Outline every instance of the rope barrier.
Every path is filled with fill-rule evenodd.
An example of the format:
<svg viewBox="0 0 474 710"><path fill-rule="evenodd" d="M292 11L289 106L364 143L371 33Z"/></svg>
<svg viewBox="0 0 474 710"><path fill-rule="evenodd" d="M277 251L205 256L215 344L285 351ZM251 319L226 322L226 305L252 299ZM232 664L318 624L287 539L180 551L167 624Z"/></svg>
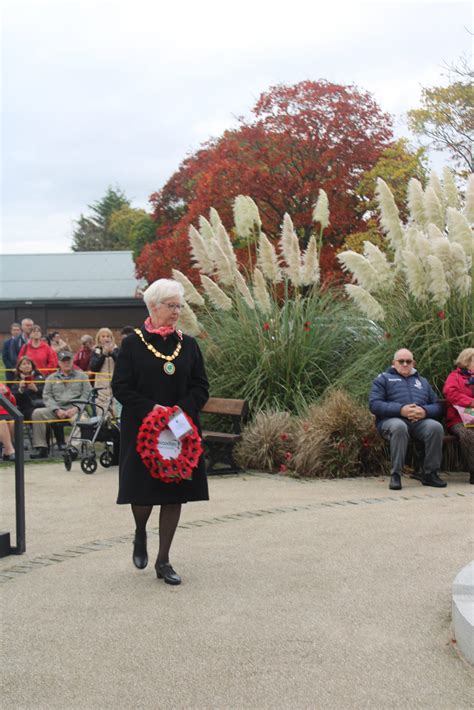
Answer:
<svg viewBox="0 0 474 710"><path fill-rule="evenodd" d="M27 383L23 380L4 380L1 384L20 384L24 382L27 384L43 384L47 381L44 379L40 380L29 380ZM74 382L84 382L87 380L81 379L68 379L66 380L60 379L54 381L71 383ZM96 382L107 382L112 380L112 376L107 376L96 378ZM50 382L53 380L49 380Z"/></svg>

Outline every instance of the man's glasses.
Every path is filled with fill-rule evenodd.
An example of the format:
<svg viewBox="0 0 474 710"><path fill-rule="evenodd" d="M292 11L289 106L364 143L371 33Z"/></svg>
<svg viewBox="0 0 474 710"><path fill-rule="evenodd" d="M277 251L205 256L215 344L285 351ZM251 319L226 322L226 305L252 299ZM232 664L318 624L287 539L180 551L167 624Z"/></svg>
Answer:
<svg viewBox="0 0 474 710"><path fill-rule="evenodd" d="M182 311L180 310L184 307L180 304L176 304L168 303L161 302L161 304L167 307L169 311L177 312Z"/></svg>
<svg viewBox="0 0 474 710"><path fill-rule="evenodd" d="M398 359L397 362L402 365L407 364L405 365L409 365L413 363L413 360L411 359Z"/></svg>

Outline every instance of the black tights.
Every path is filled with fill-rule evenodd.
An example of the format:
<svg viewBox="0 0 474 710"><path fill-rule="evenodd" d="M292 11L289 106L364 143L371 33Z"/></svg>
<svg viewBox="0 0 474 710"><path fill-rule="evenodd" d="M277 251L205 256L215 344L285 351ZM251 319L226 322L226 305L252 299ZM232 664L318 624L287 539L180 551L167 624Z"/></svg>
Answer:
<svg viewBox="0 0 474 710"><path fill-rule="evenodd" d="M179 521L181 510L181 504L170 504L166 505L162 505L160 509L159 524L159 549L157 562L169 562L169 553L172 541ZM154 506L148 506L132 505L132 510L135 521L137 533L145 533L147 522Z"/></svg>

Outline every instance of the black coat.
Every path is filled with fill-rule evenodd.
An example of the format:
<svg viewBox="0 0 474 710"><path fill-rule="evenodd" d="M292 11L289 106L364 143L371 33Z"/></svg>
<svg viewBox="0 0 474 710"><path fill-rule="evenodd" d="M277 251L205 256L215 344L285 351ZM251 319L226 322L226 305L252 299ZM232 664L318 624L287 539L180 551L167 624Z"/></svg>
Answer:
<svg viewBox="0 0 474 710"><path fill-rule="evenodd" d="M137 433L144 417L158 404L169 406L178 405L191 417L200 432L199 412L208 399L208 382L201 353L198 344L192 337L184 335L180 353L173 362L176 368L174 375L165 374L163 367L165 361L156 357L145 345L135 332L124 339L116 363L112 381L112 388L115 398L122 403L119 484L118 503L130 503L138 505L155 505L179 503L197 500L209 500L208 489L203 455L192 475L192 480L167 484L152 477L136 450ZM164 339L159 335L148 333L143 327L142 331L144 339L165 355L172 355L180 339L175 333Z"/></svg>

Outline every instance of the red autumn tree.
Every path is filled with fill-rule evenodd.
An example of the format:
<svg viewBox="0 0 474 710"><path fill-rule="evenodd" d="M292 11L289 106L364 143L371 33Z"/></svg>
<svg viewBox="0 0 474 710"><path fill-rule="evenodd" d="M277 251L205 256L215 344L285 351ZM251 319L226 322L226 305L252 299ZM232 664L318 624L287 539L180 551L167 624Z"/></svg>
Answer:
<svg viewBox="0 0 474 710"><path fill-rule="evenodd" d="M201 149L187 158L162 189L151 196L157 228L157 238L171 237L180 242L187 237L189 223L197 224L199 216L207 214L211 205L217 209L226 227L230 229L233 223L232 213L233 199L240 194L250 195L258 205L261 214L263 231L270 237L278 237L285 211L289 212L304 244L314 226L312 222L312 208L321 187L329 197L332 224L325 234L326 245L338 246L346 235L363 228L363 223L355 208L360 200L357 189L362 174L373 167L392 137L390 117L382 112L370 94L351 86L336 85L325 81L305 81L293 86L278 85L262 95L253 109L254 118L250 121L240 120L240 127L206 143ZM149 279L164 275L165 262L161 262L157 248L157 259L150 259L150 250L136 261L139 273ZM181 269L190 275L188 259Z"/></svg>

